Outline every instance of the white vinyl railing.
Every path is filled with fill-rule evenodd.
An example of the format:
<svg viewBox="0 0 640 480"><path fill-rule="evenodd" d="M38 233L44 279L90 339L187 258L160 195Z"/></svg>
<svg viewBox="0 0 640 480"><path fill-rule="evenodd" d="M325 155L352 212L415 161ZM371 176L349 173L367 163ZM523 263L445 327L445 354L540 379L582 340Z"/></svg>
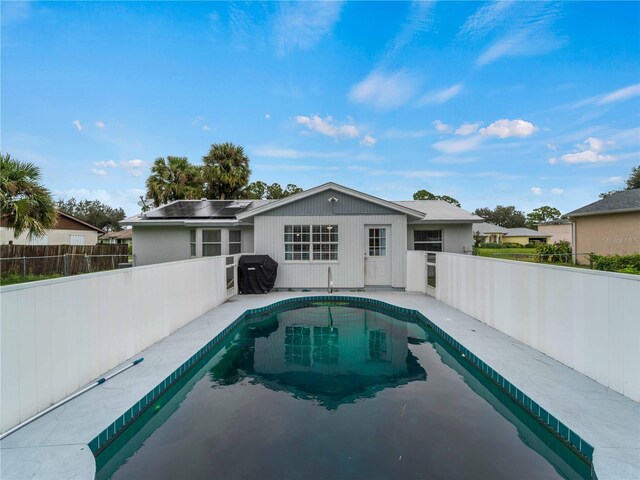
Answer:
<svg viewBox="0 0 640 480"><path fill-rule="evenodd" d="M240 255L193 259L8 286L0 287L0 432L4 432L82 387L237 293L237 260Z"/></svg>

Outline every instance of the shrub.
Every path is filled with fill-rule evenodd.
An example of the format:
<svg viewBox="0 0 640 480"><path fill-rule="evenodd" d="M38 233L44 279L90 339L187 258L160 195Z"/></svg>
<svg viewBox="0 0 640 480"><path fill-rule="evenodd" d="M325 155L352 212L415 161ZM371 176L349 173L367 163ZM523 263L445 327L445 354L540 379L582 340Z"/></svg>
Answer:
<svg viewBox="0 0 640 480"><path fill-rule="evenodd" d="M568 263L571 259L572 250L571 245L569 242L562 240L553 244L540 243L536 244L536 253L538 262L559 263Z"/></svg>
<svg viewBox="0 0 640 480"><path fill-rule="evenodd" d="M518 243L511 242L507 242L502 244L507 248L523 248L523 245L522 245Z"/></svg>
<svg viewBox="0 0 640 480"><path fill-rule="evenodd" d="M605 271L636 274L640 274L640 254L624 255L626 256L616 255L612 255L604 256L593 254L589 254L589 259L593 269Z"/></svg>

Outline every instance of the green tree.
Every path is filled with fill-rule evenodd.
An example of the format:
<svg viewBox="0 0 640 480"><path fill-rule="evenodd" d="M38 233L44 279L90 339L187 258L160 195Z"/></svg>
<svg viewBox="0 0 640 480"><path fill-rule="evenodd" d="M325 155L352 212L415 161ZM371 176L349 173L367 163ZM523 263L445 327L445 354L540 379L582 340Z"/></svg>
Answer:
<svg viewBox="0 0 640 480"><path fill-rule="evenodd" d="M155 207L177 200L188 199L199 199L204 195L203 190L203 181L200 167L191 164L186 157L168 156L166 158L158 157L151 168L151 174L146 181L147 192L146 196L153 201Z"/></svg>
<svg viewBox="0 0 640 480"><path fill-rule="evenodd" d="M114 208L102 203L97 200L86 200L78 201L74 198L65 201L59 200L56 205L58 210L73 216L85 222L107 231L120 231L122 228L118 221L125 219L125 211L121 208Z"/></svg>
<svg viewBox="0 0 640 480"><path fill-rule="evenodd" d="M267 187L267 183L260 181L256 181L249 184L244 191L244 198L251 199L262 199L266 197Z"/></svg>
<svg viewBox="0 0 640 480"><path fill-rule="evenodd" d="M537 225L545 222L559 219L562 213L557 209L553 207L547 206L543 206L535 209L527 215L526 223L528 227L532 228Z"/></svg>
<svg viewBox="0 0 640 480"><path fill-rule="evenodd" d="M625 182L625 190L629 190L633 189L640 188L640 165L639 165L632 168L631 172L628 178ZM601 194L598 196L603 199L611 196L623 190L612 190Z"/></svg>
<svg viewBox="0 0 640 480"><path fill-rule="evenodd" d="M50 191L40 183L41 175L39 167L29 162L22 162L13 158L8 154L0 154L0 215L6 226L13 229L16 237L26 230L30 239L44 235L46 231L55 227L57 219L57 214Z"/></svg>
<svg viewBox="0 0 640 480"><path fill-rule="evenodd" d="M629 177L626 181L626 189L628 190L640 188L640 165L633 167Z"/></svg>
<svg viewBox="0 0 640 480"><path fill-rule="evenodd" d="M241 198L244 189L248 186L250 173L249 162L249 158L245 155L243 147L235 145L231 143L212 144L209 151L203 158L203 164L202 171L203 175L205 196L210 199Z"/></svg>
<svg viewBox="0 0 640 480"><path fill-rule="evenodd" d="M458 207L462 207L459 201L452 197L447 195L436 195L431 192L424 189L421 189L413 194L413 200L440 200L445 201L454 205Z"/></svg>
<svg viewBox="0 0 640 480"><path fill-rule="evenodd" d="M526 227L526 218L523 212L516 210L515 206L505 206L499 205L493 210L486 207L477 209L472 213L483 218L488 222L507 228L511 228Z"/></svg>

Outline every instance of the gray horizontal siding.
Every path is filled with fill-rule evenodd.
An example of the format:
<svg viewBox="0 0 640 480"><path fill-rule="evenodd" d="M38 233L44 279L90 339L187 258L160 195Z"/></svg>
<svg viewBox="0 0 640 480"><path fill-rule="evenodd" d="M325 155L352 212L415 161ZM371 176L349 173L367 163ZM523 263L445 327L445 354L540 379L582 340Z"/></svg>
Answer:
<svg viewBox="0 0 640 480"><path fill-rule="evenodd" d="M397 215L397 212L391 209L330 189L272 210L266 212L261 216L290 216L315 215ZM338 202L329 202L328 199L332 197L338 198Z"/></svg>

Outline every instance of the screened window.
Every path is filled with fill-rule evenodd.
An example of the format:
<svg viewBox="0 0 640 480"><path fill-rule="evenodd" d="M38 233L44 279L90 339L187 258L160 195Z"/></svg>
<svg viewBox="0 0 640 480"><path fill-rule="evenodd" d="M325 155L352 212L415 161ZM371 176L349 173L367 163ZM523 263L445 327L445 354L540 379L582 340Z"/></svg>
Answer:
<svg viewBox="0 0 640 480"><path fill-rule="evenodd" d="M241 237L241 230L229 230L229 254L237 254L241 253L242 248Z"/></svg>
<svg viewBox="0 0 640 480"><path fill-rule="evenodd" d="M190 230L190 256L195 257L196 255L196 230Z"/></svg>
<svg viewBox="0 0 640 480"><path fill-rule="evenodd" d="M414 233L414 250L437 252L443 252L443 239L441 230L416 230Z"/></svg>
<svg viewBox="0 0 640 480"><path fill-rule="evenodd" d="M202 246L203 256L216 256L221 255L222 250L221 247L221 230L202 230Z"/></svg>

